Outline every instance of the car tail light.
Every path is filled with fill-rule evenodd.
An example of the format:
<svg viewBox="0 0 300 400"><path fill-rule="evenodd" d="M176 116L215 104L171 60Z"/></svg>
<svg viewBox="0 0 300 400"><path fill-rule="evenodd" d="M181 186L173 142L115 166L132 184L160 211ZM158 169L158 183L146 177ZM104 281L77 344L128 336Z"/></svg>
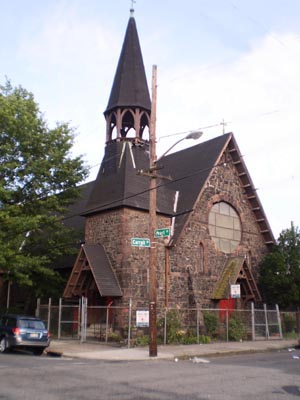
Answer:
<svg viewBox="0 0 300 400"><path fill-rule="evenodd" d="M50 332L47 332L47 337L50 338Z"/></svg>
<svg viewBox="0 0 300 400"><path fill-rule="evenodd" d="M20 335L20 329L18 328L12 328L12 330L13 334L17 336Z"/></svg>

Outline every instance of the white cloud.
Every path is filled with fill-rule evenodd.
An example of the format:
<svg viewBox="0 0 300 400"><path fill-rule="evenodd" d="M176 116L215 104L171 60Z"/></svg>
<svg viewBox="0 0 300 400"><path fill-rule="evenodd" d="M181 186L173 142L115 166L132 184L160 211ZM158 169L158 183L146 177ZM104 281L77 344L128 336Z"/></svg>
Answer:
<svg viewBox="0 0 300 400"><path fill-rule="evenodd" d="M231 64L227 64L217 69L205 69L196 65L188 76L168 84L167 80L159 87L158 102L158 132L167 133L184 131L204 126L218 124L224 119L230 122L226 128L227 131L233 131L242 152L245 156L245 161L255 185L258 187L261 200L276 238L281 230L287 228L293 219L296 225L300 225L300 213L299 209L300 191L295 183L300 181L300 160L298 153L300 144L298 114L300 95L299 71L300 67L300 45L291 35L277 35L281 42L276 41L270 35L253 45L251 51L242 55ZM222 125L213 129L204 130L205 134L202 141L222 133ZM169 146L161 140L161 152ZM177 75L183 75L184 66L178 71ZM176 75L174 70L170 75Z"/></svg>
<svg viewBox="0 0 300 400"><path fill-rule="evenodd" d="M207 48L212 47L207 64L200 63L206 56L201 53L201 43L197 43L200 52L195 51L195 63L191 64L191 53L185 61L184 54L178 54L176 41L165 43L168 28L162 25L160 29L154 31L141 42L147 73L150 69L149 61L158 60L157 133L161 136L217 124L216 128L204 129L203 141L222 134L221 120L228 122L226 131L233 131L246 163L276 237L281 230L288 227L291 220L300 226L300 212L297 207L300 200L299 179L300 163L298 155L299 142L298 119L300 88L299 74L300 66L300 40L294 35L273 33L255 41L249 51L239 54L231 49L218 47L219 63L211 42L206 43ZM99 164L102 158L105 144L105 122L102 114L108 100L125 30L123 25L117 32L109 19L99 15L83 17L75 3L62 2L55 6L32 29L22 33L18 51L18 59L22 67L22 85L32 91L50 123L58 120L69 121L79 129L74 150L75 154L85 154L90 165ZM158 155L162 153L181 136L158 141ZM98 168L94 168L91 178L95 177ZM193 145L189 140L185 145ZM177 54L177 59L170 57Z"/></svg>

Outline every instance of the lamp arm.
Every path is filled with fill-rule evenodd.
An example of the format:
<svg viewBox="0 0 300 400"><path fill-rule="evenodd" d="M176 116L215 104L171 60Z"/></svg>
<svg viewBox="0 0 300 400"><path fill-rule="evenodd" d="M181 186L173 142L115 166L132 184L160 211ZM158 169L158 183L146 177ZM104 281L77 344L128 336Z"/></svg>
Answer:
<svg viewBox="0 0 300 400"><path fill-rule="evenodd" d="M154 162L156 163L169 153L170 151L171 150L179 143L184 140L186 139L184 138L182 138L176 142L166 151Z"/></svg>

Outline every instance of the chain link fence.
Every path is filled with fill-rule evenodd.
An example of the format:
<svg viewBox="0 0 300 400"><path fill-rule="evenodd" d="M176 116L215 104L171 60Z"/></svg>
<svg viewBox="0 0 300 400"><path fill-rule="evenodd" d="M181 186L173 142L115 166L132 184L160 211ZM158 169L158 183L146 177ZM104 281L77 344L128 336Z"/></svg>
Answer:
<svg viewBox="0 0 300 400"><path fill-rule="evenodd" d="M281 339L285 333L299 332L299 314L295 313L280 313L277 305L273 310L264 305L260 308L256 308L252 302L250 309L241 310L237 309L197 308L184 309L180 308L157 309L157 332L159 344L181 344L208 343L212 341L231 341ZM44 320L50 332L52 337L59 339L72 339L84 342L91 342L108 343L128 346L147 345L149 341L149 313L147 309L133 307L131 301L124 307L111 306L88 306L86 298L82 298L75 302L67 302L61 299L57 305L52 304L51 298L43 305L39 299L37 302L36 315Z"/></svg>

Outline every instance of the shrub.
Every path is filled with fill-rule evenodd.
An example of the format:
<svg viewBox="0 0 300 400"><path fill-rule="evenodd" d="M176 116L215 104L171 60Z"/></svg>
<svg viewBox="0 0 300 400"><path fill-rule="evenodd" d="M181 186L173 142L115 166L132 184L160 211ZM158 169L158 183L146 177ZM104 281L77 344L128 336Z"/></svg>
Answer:
<svg viewBox="0 0 300 400"><path fill-rule="evenodd" d="M228 330L228 336L229 340L235 341L239 341L245 338L247 333L245 325L239 315L235 314L234 313L229 321Z"/></svg>
<svg viewBox="0 0 300 400"><path fill-rule="evenodd" d="M209 343L211 342L211 338L208 336L204 335L200 335L199 338L199 342L205 344Z"/></svg>
<svg viewBox="0 0 300 400"><path fill-rule="evenodd" d="M133 344L135 346L140 346L144 347L148 345L149 345L149 336L143 335L141 336L139 336L134 339Z"/></svg>
<svg viewBox="0 0 300 400"><path fill-rule="evenodd" d="M121 342L122 339L120 334L118 333L112 332L108 334L108 341L113 342Z"/></svg>
<svg viewBox="0 0 300 400"><path fill-rule="evenodd" d="M178 311L176 310L169 310L167 314L167 343L180 343L180 338L184 332L183 330L182 332L182 324L180 316ZM163 329L164 325L164 318L162 317L158 322L158 324L159 328Z"/></svg>
<svg viewBox="0 0 300 400"><path fill-rule="evenodd" d="M284 333L291 333L296 331L296 319L294 315L288 314L284 314L283 317L283 327Z"/></svg>
<svg viewBox="0 0 300 400"><path fill-rule="evenodd" d="M218 325L218 318L215 314L208 311L204 311L203 314L204 323L207 334L211 337L212 337L216 336Z"/></svg>

